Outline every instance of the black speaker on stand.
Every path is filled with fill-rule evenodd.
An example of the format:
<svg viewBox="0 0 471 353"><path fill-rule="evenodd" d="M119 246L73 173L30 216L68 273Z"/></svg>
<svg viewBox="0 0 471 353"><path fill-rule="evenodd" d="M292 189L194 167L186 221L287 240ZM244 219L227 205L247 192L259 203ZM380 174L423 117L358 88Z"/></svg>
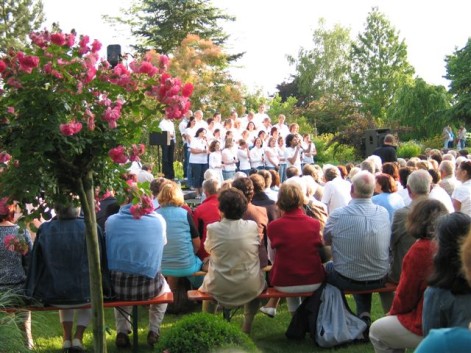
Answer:
<svg viewBox="0 0 471 353"><path fill-rule="evenodd" d="M365 158L371 155L377 147L383 146L385 136L391 133L391 130L388 128L384 128L382 129L372 129L366 130L362 138L362 146L364 157Z"/></svg>
<svg viewBox="0 0 471 353"><path fill-rule="evenodd" d="M162 131L164 132L150 132L149 137L149 145L152 146L156 146L157 148L157 168L159 173L163 172L162 171L162 160L160 151L163 146L169 146L170 144L170 133L166 131Z"/></svg>

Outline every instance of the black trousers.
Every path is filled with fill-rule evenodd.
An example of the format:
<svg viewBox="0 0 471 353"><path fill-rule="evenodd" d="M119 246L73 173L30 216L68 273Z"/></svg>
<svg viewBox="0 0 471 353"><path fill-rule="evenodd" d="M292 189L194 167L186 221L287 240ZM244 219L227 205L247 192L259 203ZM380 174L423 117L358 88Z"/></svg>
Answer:
<svg viewBox="0 0 471 353"><path fill-rule="evenodd" d="M175 146L175 142L172 140L170 144L171 145L163 145L162 148L162 171L164 174L165 178L172 180L175 177L173 165L174 159Z"/></svg>

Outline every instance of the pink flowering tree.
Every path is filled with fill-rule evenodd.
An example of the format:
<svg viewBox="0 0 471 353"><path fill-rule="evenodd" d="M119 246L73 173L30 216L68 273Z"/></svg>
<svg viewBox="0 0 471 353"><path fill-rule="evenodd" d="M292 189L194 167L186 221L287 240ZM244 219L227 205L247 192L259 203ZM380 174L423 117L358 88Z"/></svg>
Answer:
<svg viewBox="0 0 471 353"><path fill-rule="evenodd" d="M96 227L94 190L97 185L104 189L124 190L127 185L120 177L132 161L136 161L144 152L144 146L139 144L142 132L156 124L155 118L164 116L177 120L189 109L192 86L181 82L167 73L170 60L165 56L144 57L127 65L119 64L113 68L97 54L102 46L97 40L91 41L88 36L78 36L74 33L52 33L44 31L30 34L31 48L24 52L11 50L0 61L1 88L0 97L0 164L3 168L0 177L0 196L33 204L37 209L31 216L49 217L47 210L55 202L71 201L73 195L78 195L86 222L88 251L94 320L95 352L106 352L100 268ZM141 192L134 200L133 215L137 218L153 210L149 206L150 198Z"/></svg>

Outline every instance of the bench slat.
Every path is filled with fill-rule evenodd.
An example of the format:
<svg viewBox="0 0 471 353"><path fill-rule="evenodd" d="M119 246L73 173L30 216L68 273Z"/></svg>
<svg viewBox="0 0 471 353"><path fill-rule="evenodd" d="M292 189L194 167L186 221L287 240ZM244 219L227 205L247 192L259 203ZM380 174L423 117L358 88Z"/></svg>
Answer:
<svg viewBox="0 0 471 353"><path fill-rule="evenodd" d="M313 292L289 293L281 292L272 287L269 287L260 294L257 298L263 299L276 298L299 297L307 297L311 296ZM357 291L345 291L345 294L358 294L379 293L394 292L396 289L396 285L392 283L386 283L385 287L383 287L371 290ZM188 299L192 301L213 300L213 296L208 293L202 292L198 290L189 290L187 293Z"/></svg>
<svg viewBox="0 0 471 353"><path fill-rule="evenodd" d="M141 301L112 301L104 302L104 308L110 308L122 306L141 306L154 304L158 304L173 303L174 298L172 292L168 292L150 299ZM2 308L1 307L0 311L8 312L27 311L55 311L63 309L65 308L54 306L28 306L26 307ZM67 309L82 309L91 308L91 304L84 305L67 307Z"/></svg>

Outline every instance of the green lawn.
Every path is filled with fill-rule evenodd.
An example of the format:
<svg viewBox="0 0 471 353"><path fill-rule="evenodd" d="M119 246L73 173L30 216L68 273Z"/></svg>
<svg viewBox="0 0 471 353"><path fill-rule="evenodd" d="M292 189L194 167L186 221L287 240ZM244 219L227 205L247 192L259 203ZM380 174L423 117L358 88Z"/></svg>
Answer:
<svg viewBox="0 0 471 353"><path fill-rule="evenodd" d="M288 340L284 334L290 320L290 316L286 309L286 304L283 302L278 311L276 318L272 319L260 313L255 319L251 336L261 353L281 353L294 352L298 353L317 352L327 352L334 351L340 353L357 353L374 352L370 343L357 344L335 349L323 349L315 346L308 336L301 342ZM33 334L36 346L36 352L61 352L61 330L59 322L58 312L33 312ZM140 308L139 314L140 318L139 339L139 352L152 352L153 350L146 345L147 325L147 313L145 308ZM112 309L106 309L106 323L110 330L110 333L107 337L109 352L126 352L126 350L118 350L114 344L115 335L114 318ZM166 331L182 316L167 314L164 320L161 335L165 335ZM376 293L373 299L373 320L383 315L378 295ZM92 352L92 339L91 330L88 330L84 339L84 343L88 352ZM238 311L230 323L239 327L242 321L242 313ZM6 347L0 341L0 353L15 353L15 351ZM352 304L352 297L348 301ZM0 326L0 330L6 329Z"/></svg>

